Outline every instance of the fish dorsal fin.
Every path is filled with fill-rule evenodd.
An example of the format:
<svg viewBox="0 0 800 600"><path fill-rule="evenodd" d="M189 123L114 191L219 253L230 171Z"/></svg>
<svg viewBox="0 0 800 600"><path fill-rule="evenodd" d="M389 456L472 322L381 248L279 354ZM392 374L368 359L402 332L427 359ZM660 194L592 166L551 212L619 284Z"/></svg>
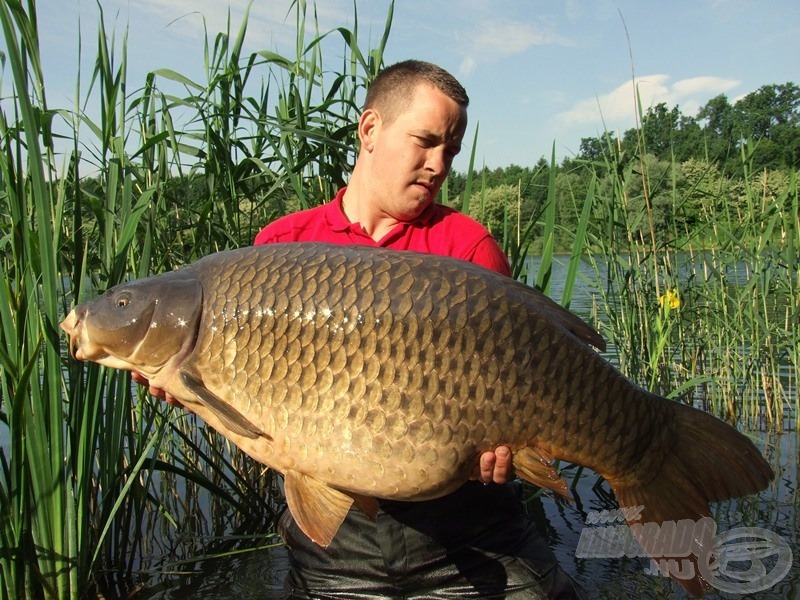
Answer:
<svg viewBox="0 0 800 600"><path fill-rule="evenodd" d="M536 288L532 288L524 284L520 284L524 289L526 303L535 308L535 311L544 316L550 323L557 323L567 331L585 343L595 347L601 351L606 351L606 341L595 329L569 310L556 302Z"/></svg>
<svg viewBox="0 0 800 600"><path fill-rule="evenodd" d="M513 463L516 473L523 479L541 487L555 491L566 499L571 499L566 482L557 472L554 467L554 459L543 450L528 446L516 451L513 456Z"/></svg>
<svg viewBox="0 0 800 600"><path fill-rule="evenodd" d="M575 335L581 340L586 343L593 346L604 353L607 347L605 339L592 327L574 315L569 314L574 318L570 319L565 317L564 321L569 331Z"/></svg>
<svg viewBox="0 0 800 600"><path fill-rule="evenodd" d="M189 373L183 371L180 375L183 384L197 397L199 401L215 415L228 430L241 436L253 439L264 437L271 440L271 436L262 431L228 403L221 399L205 387L204 383L200 379Z"/></svg>
<svg viewBox="0 0 800 600"><path fill-rule="evenodd" d="M312 541L323 547L327 547L332 540L351 507L354 501L352 497L336 490L306 475L290 469L285 474L285 493L288 507L299 527Z"/></svg>
<svg viewBox="0 0 800 600"><path fill-rule="evenodd" d="M554 302L550 302L547 311L552 320L559 322L571 333L585 343L593 346L602 351L606 351L606 341L596 330L580 318L569 311L569 310Z"/></svg>

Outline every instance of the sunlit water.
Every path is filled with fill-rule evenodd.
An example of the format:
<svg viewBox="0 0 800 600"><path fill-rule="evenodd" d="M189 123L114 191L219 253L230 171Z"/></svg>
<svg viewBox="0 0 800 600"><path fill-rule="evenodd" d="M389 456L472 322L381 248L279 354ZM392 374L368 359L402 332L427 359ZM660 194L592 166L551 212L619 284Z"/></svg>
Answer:
<svg viewBox="0 0 800 600"><path fill-rule="evenodd" d="M530 505L537 524L555 552L560 564L583 588L588 598L655 598L676 599L688 597L683 589L670 579L649 573L650 561L643 558L576 558L576 551L590 515L615 507L610 488L593 473L585 471L578 479L574 492L574 504L554 499L549 493L531 500ZM722 503L712 507L718 535L744 526L765 530L777 535L791 550L794 559L787 575L761 591L748 594L723 592L713 589L705 597L712 599L749 598L782 600L800 597L800 541L798 537L798 444L797 432L792 430L779 435L753 431L754 442L768 459L776 474L775 480L767 490L743 500ZM135 600L221 599L254 600L281 597L288 563L285 549L280 546L269 550L259 550L232 557L205 561L198 570L190 574L163 577L160 582L135 594ZM584 317L590 315L593 291L585 283L576 287L571 306L573 311ZM564 278L558 274L565 266L558 263L553 279L552 296L559 301L563 291L558 285ZM766 556L762 562L765 572L775 568L775 556ZM753 565L746 561L735 565L741 572L752 572ZM587 264L581 268L588 278L595 276ZM569 469L566 478L572 479L576 471ZM753 578L746 573L744 579L749 582Z"/></svg>

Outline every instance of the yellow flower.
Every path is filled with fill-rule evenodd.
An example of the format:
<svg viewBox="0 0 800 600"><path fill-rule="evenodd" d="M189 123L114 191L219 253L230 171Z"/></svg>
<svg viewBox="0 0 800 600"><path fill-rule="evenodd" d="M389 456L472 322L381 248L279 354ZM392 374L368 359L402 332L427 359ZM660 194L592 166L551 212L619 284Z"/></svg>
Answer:
<svg viewBox="0 0 800 600"><path fill-rule="evenodd" d="M678 295L677 290L673 289L668 289L664 294L659 297L659 306L663 308L666 306L671 310L679 309L680 305L680 299Z"/></svg>

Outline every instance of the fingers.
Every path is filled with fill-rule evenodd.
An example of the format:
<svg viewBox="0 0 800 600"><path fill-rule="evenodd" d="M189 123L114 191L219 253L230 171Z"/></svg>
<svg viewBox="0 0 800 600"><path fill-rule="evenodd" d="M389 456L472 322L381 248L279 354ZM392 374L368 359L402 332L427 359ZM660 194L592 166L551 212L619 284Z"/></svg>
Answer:
<svg viewBox="0 0 800 600"><path fill-rule="evenodd" d="M493 475L496 458L495 453L490 451L482 454L479 461L479 473L477 479L486 484L487 484L493 481Z"/></svg>
<svg viewBox="0 0 800 600"><path fill-rule="evenodd" d="M501 446L493 451L483 453L479 460L479 468L475 478L486 484L493 482L500 484L506 483L511 479L512 471L512 455L510 449L505 446Z"/></svg>
<svg viewBox="0 0 800 600"><path fill-rule="evenodd" d="M495 461L492 477L493 482L501 484L506 483L512 478L512 455L510 449L505 446L500 446L494 451Z"/></svg>
<svg viewBox="0 0 800 600"><path fill-rule="evenodd" d="M137 383L148 387L148 391L151 395L164 401L173 406L182 407L181 402L171 395L166 393L163 389L149 385L149 380L141 374L137 372L132 372L131 375L132 380Z"/></svg>
<svg viewBox="0 0 800 600"><path fill-rule="evenodd" d="M166 402L172 406L179 407L183 407L183 405L178 399L171 395L166 393L162 390L158 390L164 395L163 397Z"/></svg>
<svg viewBox="0 0 800 600"><path fill-rule="evenodd" d="M153 396L161 399L166 401L166 392L160 388L148 385L148 392Z"/></svg>

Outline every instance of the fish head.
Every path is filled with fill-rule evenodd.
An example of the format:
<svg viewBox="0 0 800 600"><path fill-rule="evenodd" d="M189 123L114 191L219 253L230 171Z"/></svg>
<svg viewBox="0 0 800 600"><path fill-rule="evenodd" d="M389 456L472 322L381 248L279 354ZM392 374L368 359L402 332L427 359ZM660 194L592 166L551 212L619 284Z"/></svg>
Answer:
<svg viewBox="0 0 800 600"><path fill-rule="evenodd" d="M184 356L193 348L199 327L203 300L202 284L194 277L177 271L112 287L99 297L75 307L59 326L69 335L70 354L77 360L91 361L113 368L137 371L151 379L171 360Z"/></svg>

